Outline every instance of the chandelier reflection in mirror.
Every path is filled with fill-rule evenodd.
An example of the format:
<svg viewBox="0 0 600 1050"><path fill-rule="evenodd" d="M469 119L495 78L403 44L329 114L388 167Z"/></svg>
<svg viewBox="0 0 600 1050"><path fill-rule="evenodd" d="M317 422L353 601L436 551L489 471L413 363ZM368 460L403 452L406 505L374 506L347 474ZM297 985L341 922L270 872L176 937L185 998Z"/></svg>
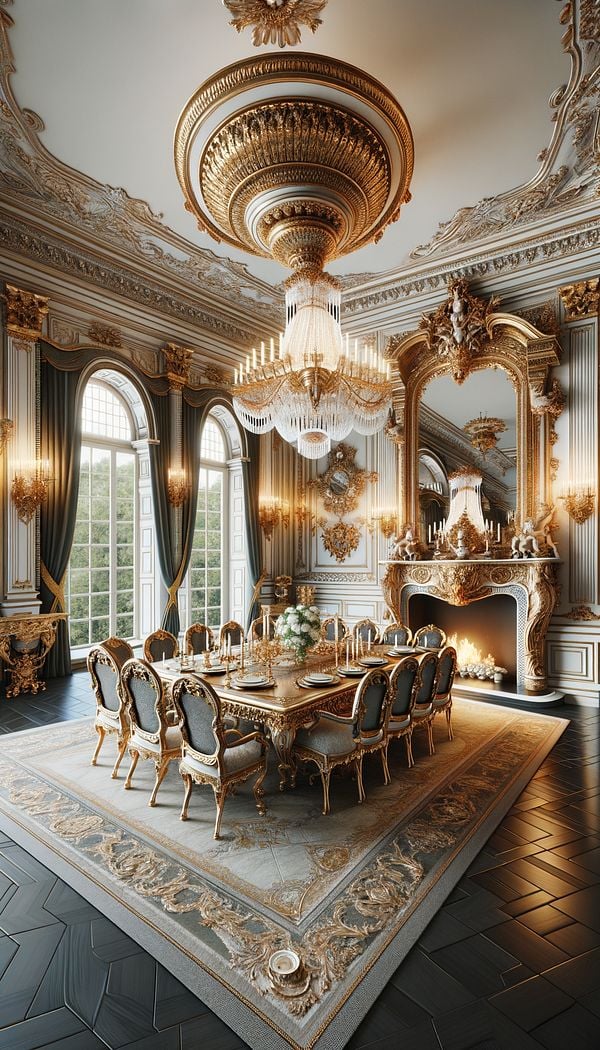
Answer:
<svg viewBox="0 0 600 1050"><path fill-rule="evenodd" d="M480 416L464 424L464 431L469 435L472 445L485 457L488 452L496 447L499 434L505 432L507 428L503 420L495 417Z"/></svg>
<svg viewBox="0 0 600 1050"><path fill-rule="evenodd" d="M391 406L390 370L373 348L366 350L344 340L340 326L341 288L337 280L323 271L326 263L380 238L386 226L399 217L401 205L410 199L409 187L413 166L413 143L410 128L400 105L382 84L351 65L314 54L265 55L226 67L201 86L183 109L175 134L175 166L188 208L198 218L200 230L246 251L275 258L294 272L286 283L286 327L282 338L249 354L234 372L233 406L245 428L259 435L274 428L303 455L316 460L352 431L372 435L386 424Z"/></svg>

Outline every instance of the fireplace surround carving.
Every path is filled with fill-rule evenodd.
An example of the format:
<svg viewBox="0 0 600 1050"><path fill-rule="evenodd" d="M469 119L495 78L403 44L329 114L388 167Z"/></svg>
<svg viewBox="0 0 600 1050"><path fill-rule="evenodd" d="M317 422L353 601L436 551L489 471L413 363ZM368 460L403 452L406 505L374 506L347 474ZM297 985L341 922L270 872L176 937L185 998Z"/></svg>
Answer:
<svg viewBox="0 0 600 1050"><path fill-rule="evenodd" d="M490 560L451 562L408 562L388 561L382 585L385 599L395 621L409 622L408 604L413 594L428 594L454 606L463 606L499 594L510 594L516 601L517 612L516 623L517 689L534 694L544 694L547 690L545 654L545 637L557 597L557 579L558 563L556 559L529 559L520 561Z"/></svg>

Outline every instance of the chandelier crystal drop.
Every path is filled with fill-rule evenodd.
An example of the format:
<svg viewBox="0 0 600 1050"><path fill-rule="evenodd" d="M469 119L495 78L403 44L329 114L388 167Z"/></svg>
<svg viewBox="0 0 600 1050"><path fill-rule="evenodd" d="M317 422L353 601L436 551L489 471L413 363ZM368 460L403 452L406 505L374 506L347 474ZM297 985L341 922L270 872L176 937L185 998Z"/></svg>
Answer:
<svg viewBox="0 0 600 1050"><path fill-rule="evenodd" d="M200 229L233 246L278 260L294 272L286 283L286 324L283 336L247 356L234 373L233 406L243 426L258 435L274 428L305 457L318 459L353 430L366 436L380 430L389 418L392 390L389 369L374 350L344 341L340 325L341 293L339 281L324 272L325 263L379 239L388 225L398 219L402 204L410 200L409 186L413 168L413 140L406 116L394 97L380 82L347 63L314 54L264 55L228 66L202 85L184 107L175 132L175 165L188 210L197 216Z"/></svg>

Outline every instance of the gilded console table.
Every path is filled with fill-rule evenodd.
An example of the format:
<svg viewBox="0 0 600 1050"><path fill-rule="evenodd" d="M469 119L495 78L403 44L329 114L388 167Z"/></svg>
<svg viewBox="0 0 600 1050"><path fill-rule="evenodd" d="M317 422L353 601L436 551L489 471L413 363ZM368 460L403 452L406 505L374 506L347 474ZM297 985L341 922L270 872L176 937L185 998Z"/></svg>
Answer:
<svg viewBox="0 0 600 1050"><path fill-rule="evenodd" d="M513 560L499 559L420 561L388 561L384 563L387 567L382 583L384 597L395 619L408 622L408 602L412 594L428 594L454 606L463 606L489 597L495 594L508 594L515 598L517 609L517 685L530 693L541 694L547 691L545 652L545 637L558 595L558 560L549 558L526 558Z"/></svg>
<svg viewBox="0 0 600 1050"><path fill-rule="evenodd" d="M25 692L36 693L46 688L45 682L39 678L47 654L55 642L57 626L60 620L66 619L67 613L52 613L48 614L24 615L0 617L0 657L11 677L11 683L6 689L6 697L10 698Z"/></svg>

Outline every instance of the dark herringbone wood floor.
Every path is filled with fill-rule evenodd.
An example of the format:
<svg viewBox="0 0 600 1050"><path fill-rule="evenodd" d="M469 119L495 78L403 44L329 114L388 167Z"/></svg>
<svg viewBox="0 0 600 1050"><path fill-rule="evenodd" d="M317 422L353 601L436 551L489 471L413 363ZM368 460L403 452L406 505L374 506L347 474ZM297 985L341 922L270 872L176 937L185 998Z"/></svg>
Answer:
<svg viewBox="0 0 600 1050"><path fill-rule="evenodd" d="M567 731L388 984L348 1045L351 1050L468 1050L526 1050L530 1048L596 1050L600 1045L600 786L599 765L600 711L570 707L560 711L573 720ZM129 1050L190 1050L202 1045L214 1050L232 1050L246 1046L229 1028L150 957L55 876L0 833L0 1050L89 1050L108 1047ZM36 698L0 699L0 732L6 733L92 713L93 703L85 672L50 684L47 692Z"/></svg>

